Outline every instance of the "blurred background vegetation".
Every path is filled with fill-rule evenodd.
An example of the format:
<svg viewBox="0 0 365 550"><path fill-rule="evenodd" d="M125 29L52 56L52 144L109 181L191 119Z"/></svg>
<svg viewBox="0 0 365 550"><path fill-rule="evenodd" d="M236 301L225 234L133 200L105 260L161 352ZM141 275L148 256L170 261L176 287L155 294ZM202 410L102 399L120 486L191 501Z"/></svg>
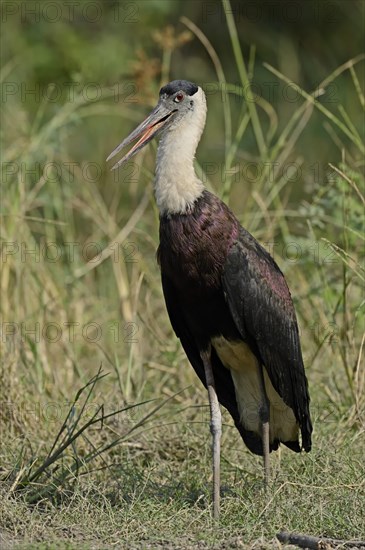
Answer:
<svg viewBox="0 0 365 550"><path fill-rule="evenodd" d="M2 348L0 429L2 433L2 477L5 482L6 528L32 540L30 525L38 537L47 536L28 507L22 509L23 524L18 525L19 509L8 505L15 494L31 504L45 498L70 498L77 486L81 492L92 490L79 482L79 472L92 472L93 489L114 503L146 490L145 471L152 471L155 485L145 498L158 498L162 486L183 507L198 502L209 470L209 436L205 395L174 336L165 311L155 254L158 243L158 214L153 199L154 144L117 172L111 173L104 159L156 103L160 86L173 78L195 81L206 90L208 102L207 127L197 154L197 170L206 185L229 203L242 223L270 250L286 275L295 299L312 396L315 436L313 457L288 457L282 471L276 462L277 479L288 474L308 485L308 499L301 523L290 517L298 486L276 506L273 525L288 525L352 537L362 515L357 499L362 471L356 458L365 452L364 437L365 376L361 359L364 340L364 47L364 2L360 0L253 1L224 3L214 0L54 2L6 1L1 3L2 155ZM246 452L233 429L225 429L225 479L228 485L259 480L257 459ZM330 457L324 467L329 484L336 474L341 486L352 483L347 492L339 488L325 504L319 494L314 505L312 495L324 481L313 466L325 456ZM266 505L263 498L253 504L247 535L249 540L271 531L260 523ZM92 420L148 399L159 400L110 417L102 426ZM109 375L74 396L98 372L99 366ZM106 521L103 541L115 541ZM147 536L160 531L158 518ZM84 409L78 403L91 387ZM176 528L185 533L188 516ZM324 506L329 510L324 520L318 509ZM111 479L124 479L124 489ZM228 533L233 525L227 513Z"/></svg>

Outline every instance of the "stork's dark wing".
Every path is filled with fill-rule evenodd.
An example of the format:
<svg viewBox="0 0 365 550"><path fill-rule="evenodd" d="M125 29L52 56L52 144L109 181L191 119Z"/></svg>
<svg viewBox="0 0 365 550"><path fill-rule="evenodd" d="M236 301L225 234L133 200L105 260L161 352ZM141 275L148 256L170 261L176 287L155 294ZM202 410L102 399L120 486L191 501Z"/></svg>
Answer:
<svg viewBox="0 0 365 550"><path fill-rule="evenodd" d="M228 254L224 269L223 284L226 299L236 326L244 340L250 343L252 349L266 369L274 388L288 406L292 408L302 432L302 445L305 450L310 450L312 429L309 410L309 395L302 357L296 316L290 293L283 275L272 258L247 231L241 228L238 239L232 246Z"/></svg>
<svg viewBox="0 0 365 550"><path fill-rule="evenodd" d="M182 304L178 303L178 293L169 279L162 274L162 285L167 309L172 326L176 334L180 340L186 354L197 375L206 388L206 384L204 366L200 356L199 350L197 345L184 316ZM256 434L244 428L240 421L233 381L229 370L223 366L213 347L211 358L216 390L219 402L228 410L233 419L236 426L249 450L254 453L259 455L263 455L261 438ZM275 441L271 446L271 450L276 450L279 442Z"/></svg>

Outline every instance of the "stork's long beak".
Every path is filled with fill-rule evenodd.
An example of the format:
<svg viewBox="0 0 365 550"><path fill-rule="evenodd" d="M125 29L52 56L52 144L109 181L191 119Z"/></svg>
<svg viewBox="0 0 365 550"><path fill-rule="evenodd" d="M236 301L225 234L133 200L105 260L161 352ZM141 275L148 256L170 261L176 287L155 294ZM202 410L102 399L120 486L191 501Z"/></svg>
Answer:
<svg viewBox="0 0 365 550"><path fill-rule="evenodd" d="M163 104L159 103L146 119L126 138L113 151L108 157L107 162L112 158L127 145L129 144L138 138L140 138L125 156L112 167L112 171L127 161L146 145L167 122L170 117L177 111L175 110L171 110L165 107Z"/></svg>

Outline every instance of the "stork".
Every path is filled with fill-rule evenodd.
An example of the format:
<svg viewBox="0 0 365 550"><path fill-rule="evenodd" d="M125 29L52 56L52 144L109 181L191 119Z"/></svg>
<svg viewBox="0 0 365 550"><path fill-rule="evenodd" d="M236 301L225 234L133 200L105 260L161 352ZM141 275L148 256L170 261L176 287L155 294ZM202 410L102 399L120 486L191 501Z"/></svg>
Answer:
<svg viewBox="0 0 365 550"><path fill-rule="evenodd" d="M210 425L213 441L213 517L219 517L220 477L221 404L229 411L244 442L251 452L263 456L265 486L269 480L269 454L282 443L295 452L310 451L312 427L310 418L308 385L304 369L295 311L289 290L282 272L269 254L239 222L227 205L204 187L194 170L194 156L205 125L207 107L205 95L201 87L185 80L175 80L161 88L157 105L151 113L109 156L108 161L130 143L138 140L125 156L114 165L113 170L127 161L156 136L160 136L157 155L154 191L160 215L160 242L157 253L166 305L171 323L195 372L208 391L211 419Z"/></svg>

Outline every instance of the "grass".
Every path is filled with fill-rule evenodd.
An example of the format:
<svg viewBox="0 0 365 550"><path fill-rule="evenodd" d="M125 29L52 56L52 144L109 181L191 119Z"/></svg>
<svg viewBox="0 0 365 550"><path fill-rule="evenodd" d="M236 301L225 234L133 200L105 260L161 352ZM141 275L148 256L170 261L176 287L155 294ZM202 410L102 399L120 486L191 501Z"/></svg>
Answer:
<svg viewBox="0 0 365 550"><path fill-rule="evenodd" d="M93 472L86 477L80 476L71 489L61 491L55 500L43 499L31 507L24 497L5 496L2 505L2 525L28 548L29 541L46 540L50 545L66 541L70 544L80 543L86 547L110 547L117 544L127 547L165 546L180 547L215 546L219 548L225 540L228 547L237 548L243 543L262 541L269 547L276 533L282 529L328 535L346 539L363 536L361 521L364 511L364 483L362 453L353 436L342 437L340 443L329 435L316 439L315 451L308 457L293 457L286 453L274 458L274 482L268 502L262 487L261 471L254 458L243 451L232 429L226 429L223 450L223 491L222 514L219 528L213 524L209 508L210 496L206 481L210 476L209 460L210 456L206 426L196 427L187 421L179 423L179 429L161 425L152 435L136 437L133 446L122 446L113 461L109 460L107 472Z"/></svg>
<svg viewBox="0 0 365 550"><path fill-rule="evenodd" d="M361 113L365 102L358 74L364 57L354 58L326 78L314 93L307 92L269 65L270 74L296 89L304 101L280 118L274 106L260 98L253 104L251 85L254 74L254 49L246 68L226 1L228 27L241 84L229 83L213 46L193 23L184 21L206 48L215 68L225 102L216 96L211 98L211 106L224 107L224 182L207 176L204 163L197 167L209 187L216 188L233 207L243 224L271 250L287 277L296 304L311 393L314 428L313 452L298 456L285 449L272 456L273 480L268 499L263 491L261 462L245 449L228 417L224 415L222 462L222 517L218 526L212 520L210 508L211 461L207 399L172 332L164 307L155 255L158 239L158 215L153 202L151 182L154 155L148 150L116 175L110 174L103 160L122 135L113 120L139 122L138 108L123 102L116 107L106 97L94 103L80 96L55 108L43 101L33 119L24 104L4 104L5 138L3 184L2 345L0 430L1 434L0 540L3 548L209 548L274 547L275 534L282 529L343 539L365 538L363 523L365 500L365 375L363 358L364 336L364 194L362 129L347 114L343 106L328 108L320 103L327 87L345 73L350 80ZM299 183L310 191L293 198L292 176L287 163L303 166L296 147L302 133L310 128L313 112L318 111L331 139L338 147L338 160L323 170L323 178L306 173ZM104 139L103 125L114 128L116 136L94 143L100 172L96 178L76 145L97 130ZM264 167L253 184L233 175L248 160ZM171 50L162 53L164 74L170 74ZM256 154L250 158L245 150L246 140L255 142ZM159 86L151 80L145 98Z"/></svg>

